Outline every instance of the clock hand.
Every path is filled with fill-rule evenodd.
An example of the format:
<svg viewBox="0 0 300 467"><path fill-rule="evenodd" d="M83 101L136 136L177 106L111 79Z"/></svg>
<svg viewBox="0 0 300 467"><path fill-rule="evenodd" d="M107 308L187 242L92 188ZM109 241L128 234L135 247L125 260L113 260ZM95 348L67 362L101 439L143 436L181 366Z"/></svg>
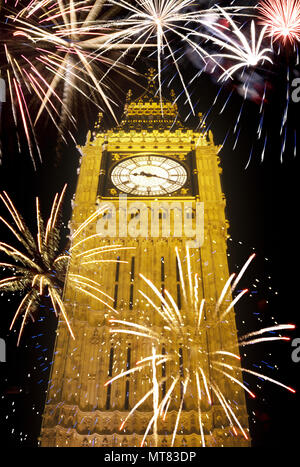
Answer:
<svg viewBox="0 0 300 467"><path fill-rule="evenodd" d="M178 182L171 179L155 175L153 175L154 177L164 180L169 181L169 182L177 184Z"/></svg>
<svg viewBox="0 0 300 467"><path fill-rule="evenodd" d="M173 183L177 183L177 181L172 180L168 178L162 177L154 174L150 174L143 172L139 173L141 174L135 173L131 175L138 176L140 176L153 177L168 181Z"/></svg>
<svg viewBox="0 0 300 467"><path fill-rule="evenodd" d="M154 175L146 173L142 171L141 173L135 173L131 175L138 176L142 176L151 177Z"/></svg>

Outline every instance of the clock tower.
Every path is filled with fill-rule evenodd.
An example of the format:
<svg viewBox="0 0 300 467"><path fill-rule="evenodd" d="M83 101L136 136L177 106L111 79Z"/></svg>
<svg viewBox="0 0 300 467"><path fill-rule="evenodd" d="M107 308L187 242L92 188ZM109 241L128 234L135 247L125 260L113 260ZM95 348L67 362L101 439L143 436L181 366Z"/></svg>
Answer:
<svg viewBox="0 0 300 467"><path fill-rule="evenodd" d="M216 304L229 277L227 258L227 222L225 216L225 197L221 190L219 148L214 143L212 133L203 129L195 131L184 126L179 118L174 92L168 99L159 100L153 70L149 69L147 90L135 100L128 91L123 117L118 127L106 130L102 126L102 114L84 146L80 148L82 154L71 222L72 232L102 204L108 211L79 235L77 243L81 242L72 258L67 275L63 299L76 339L71 338L63 321L59 322L52 369L43 417L40 441L41 446L139 446L153 414L153 398L145 398L122 427L122 423L133 408L152 388L151 366L144 370L125 374L107 386L106 381L133 368L137 362L151 355L151 343L147 336L112 332L110 318L124 320L158 330L164 337L164 325L140 291L151 295L141 275L152 281L163 296L165 291L173 297L175 307L190 321L194 311L185 304L182 293L182 280L188 288L188 278L179 273L178 254L186 262L186 244L190 250L189 265L199 278L198 301L205 299L204 316L205 329L201 343L204 355L212 355L229 348L238 355L237 333L233 308L226 315L226 327L222 326L212 311L217 309L219 318L226 311L229 303ZM214 381L230 406L225 410L221 400L206 381L210 401L201 400L202 428L199 427L199 411L192 390L181 405L184 382L174 391L166 416L158 420L155 434L150 430L145 442L146 446L248 446L249 437L248 419L239 363L234 381L227 378L222 371L215 372ZM69 280L70 275L84 276L101 285L101 290L112 298L113 314L95 293L84 293ZM167 355L176 350L180 369L190 363L179 339L171 340L167 338L159 342L156 352ZM163 397L172 382L174 368L167 362L156 367L161 381L159 397ZM110 245L118 246L116 251L109 250L100 257L91 256L90 261L82 261L86 251ZM180 406L182 411L175 438L173 432ZM233 428L231 411L238 421L240 429ZM209 359L205 364L209 373L213 371ZM184 216L176 219L176 209ZM155 224L153 212L159 213L155 218L159 223Z"/></svg>

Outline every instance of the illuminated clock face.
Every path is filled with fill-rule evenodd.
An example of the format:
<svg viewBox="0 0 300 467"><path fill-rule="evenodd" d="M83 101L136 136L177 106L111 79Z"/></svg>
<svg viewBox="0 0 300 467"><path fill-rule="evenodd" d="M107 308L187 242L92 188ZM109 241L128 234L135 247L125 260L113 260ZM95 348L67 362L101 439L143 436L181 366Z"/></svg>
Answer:
<svg viewBox="0 0 300 467"><path fill-rule="evenodd" d="M131 195L148 196L166 195L178 190L186 183L187 177L187 173L184 167L175 161L167 157L151 155L133 157L125 160L116 165L112 171L111 178L113 183L117 189Z"/></svg>

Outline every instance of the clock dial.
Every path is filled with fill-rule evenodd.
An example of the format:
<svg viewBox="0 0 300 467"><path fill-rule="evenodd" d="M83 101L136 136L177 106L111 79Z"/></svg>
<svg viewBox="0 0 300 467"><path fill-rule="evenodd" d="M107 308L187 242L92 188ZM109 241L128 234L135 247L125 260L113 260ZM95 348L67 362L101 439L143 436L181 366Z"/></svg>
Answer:
<svg viewBox="0 0 300 467"><path fill-rule="evenodd" d="M132 195L149 196L166 195L178 190L186 183L187 177L187 173L184 167L177 162L167 157L151 155L139 156L126 159L115 166L111 174L111 178L114 185L119 190Z"/></svg>

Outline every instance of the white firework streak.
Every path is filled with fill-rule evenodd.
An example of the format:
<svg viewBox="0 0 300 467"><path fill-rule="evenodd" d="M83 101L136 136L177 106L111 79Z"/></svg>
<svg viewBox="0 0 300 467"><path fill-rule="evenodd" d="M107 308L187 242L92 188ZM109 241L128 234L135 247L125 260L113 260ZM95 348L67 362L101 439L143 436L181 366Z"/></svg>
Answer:
<svg viewBox="0 0 300 467"><path fill-rule="evenodd" d="M248 67L255 67L266 61L273 63L269 55L274 51L271 47L262 47L262 43L265 38L266 26L260 29L259 33L257 33L254 20L251 21L250 30L250 41L248 38L241 30L226 11L220 7L217 8L230 24L232 30L219 24L216 26L212 24L208 26L213 32L211 35L200 33L195 33L198 35L206 39L221 48L226 50L222 53L214 53L210 56L212 59L225 58L229 59L236 63L224 71L218 80L226 80L233 77L232 76L235 72L241 68ZM214 37L213 33L217 34L217 35L222 38ZM224 29L228 31L231 34L225 34Z"/></svg>

